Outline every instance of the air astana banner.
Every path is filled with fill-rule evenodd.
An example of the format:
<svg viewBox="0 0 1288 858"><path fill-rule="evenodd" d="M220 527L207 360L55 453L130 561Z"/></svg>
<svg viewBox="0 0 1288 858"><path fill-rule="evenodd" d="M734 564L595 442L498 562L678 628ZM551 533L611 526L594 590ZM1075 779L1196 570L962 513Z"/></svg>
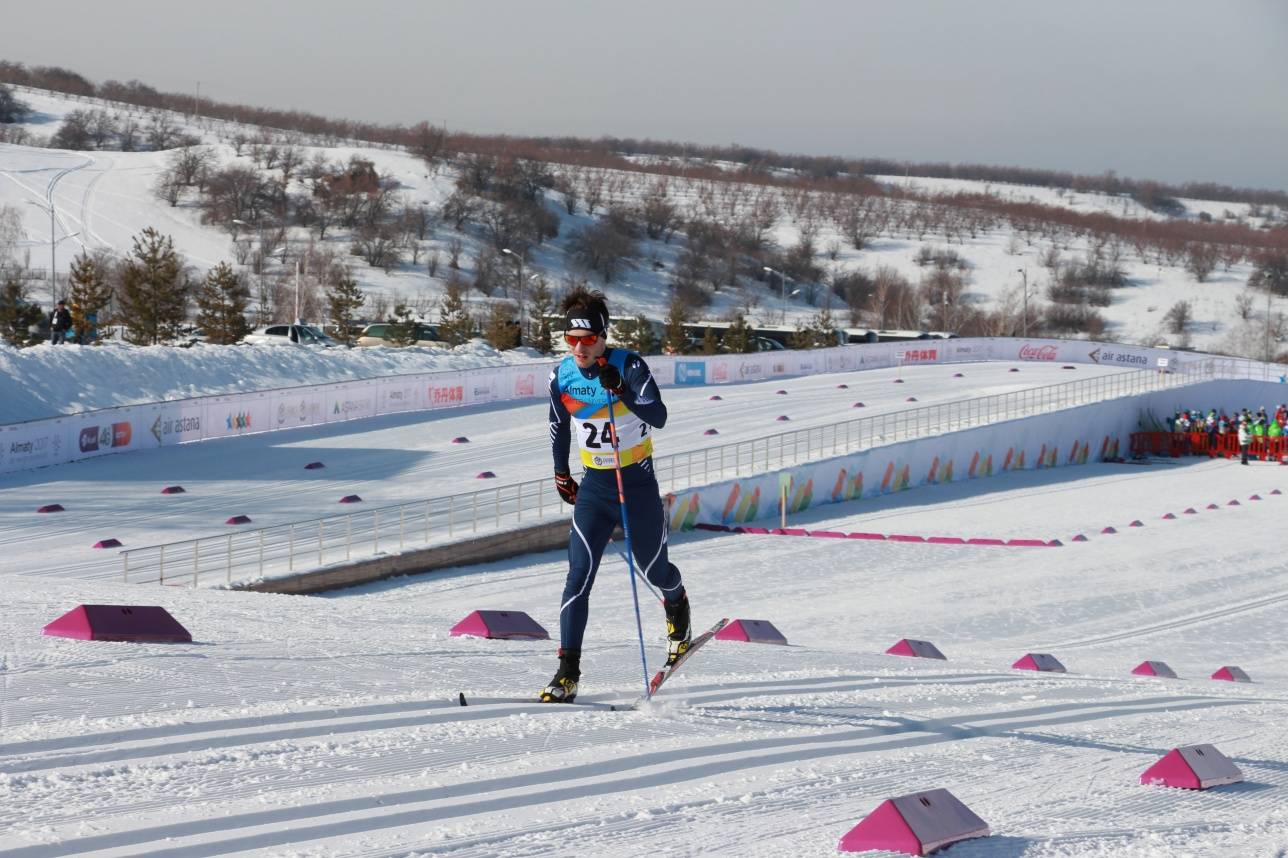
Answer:
<svg viewBox="0 0 1288 858"><path fill-rule="evenodd" d="M0 473L56 464L103 455L244 434L282 430L395 413L421 411L544 397L552 361L457 371L405 375L247 393L228 394L127 406L0 426ZM659 385L720 385L829 372L844 372L908 365L995 361L1034 361L1093 364L1140 369L1161 367L1181 369L1213 358L1194 353L1078 341L997 338L932 340L853 345L816 350L764 352L745 355L685 356L650 356L647 360ZM1281 381L1288 368L1243 361L1241 376Z"/></svg>

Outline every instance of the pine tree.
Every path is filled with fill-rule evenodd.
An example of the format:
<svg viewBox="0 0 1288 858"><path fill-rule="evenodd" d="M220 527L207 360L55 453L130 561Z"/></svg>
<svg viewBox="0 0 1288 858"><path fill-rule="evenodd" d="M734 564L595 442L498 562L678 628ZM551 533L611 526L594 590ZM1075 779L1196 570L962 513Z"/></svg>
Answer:
<svg viewBox="0 0 1288 858"><path fill-rule="evenodd" d="M182 261L174 249L172 239L149 226L134 238L132 251L123 264L119 298L120 322L124 327L127 341L140 345L155 344L175 337L185 318L189 286Z"/></svg>
<svg viewBox="0 0 1288 858"><path fill-rule="evenodd" d="M498 350L512 349L519 344L518 329L517 325L514 321L515 306L507 301L496 301L491 304L482 329L483 338Z"/></svg>
<svg viewBox="0 0 1288 858"><path fill-rule="evenodd" d="M704 355L713 355L719 353L719 340L716 335L713 327L706 327L700 346L700 352Z"/></svg>
<svg viewBox="0 0 1288 858"><path fill-rule="evenodd" d="M637 352L642 355L647 355L653 352L656 344L652 323L645 315L639 314L632 318L622 319L615 323L615 333L622 346Z"/></svg>
<svg viewBox="0 0 1288 858"><path fill-rule="evenodd" d="M835 320L830 309L830 303L825 303L819 314L814 317L811 324L811 328L814 336L814 347L824 348L838 345Z"/></svg>
<svg viewBox="0 0 1288 858"><path fill-rule="evenodd" d="M0 289L0 336L7 342L15 346L30 345L38 340L29 331L30 327L39 323L43 315L40 307L27 301L26 286L15 276L11 275L6 277Z"/></svg>
<svg viewBox="0 0 1288 858"><path fill-rule="evenodd" d="M70 284L69 303L75 329L82 344L91 339L98 341L91 333L99 326L110 324L109 309L113 296L113 290L109 283L109 273L107 259L101 254L91 255L82 251L72 262L69 277Z"/></svg>
<svg viewBox="0 0 1288 858"><path fill-rule="evenodd" d="M466 342L473 336L474 324L464 306L461 283L454 278L447 283L446 292L440 308L439 338L454 347Z"/></svg>
<svg viewBox="0 0 1288 858"><path fill-rule="evenodd" d="M388 326L386 338L390 344L398 346L408 346L414 344L417 338L417 325L413 315L413 311L403 303L398 303L394 308Z"/></svg>
<svg viewBox="0 0 1288 858"><path fill-rule="evenodd" d="M752 330L745 317L742 313L737 313L725 334L722 343L725 350L730 353L750 353L755 350Z"/></svg>
<svg viewBox="0 0 1288 858"><path fill-rule="evenodd" d="M529 332L528 343L543 354L550 354L553 350L553 336L549 317L553 310L554 300L544 278L539 278L530 294L531 304L529 320Z"/></svg>
<svg viewBox="0 0 1288 858"><path fill-rule="evenodd" d="M232 344L241 340L251 329L246 320L245 313L250 301L249 289L227 262L220 262L215 268L211 269L199 287L196 297L198 311L197 324L204 332L209 342L217 344Z"/></svg>
<svg viewBox="0 0 1288 858"><path fill-rule="evenodd" d="M681 300L678 290L672 294L665 323L662 345L664 351L669 354L684 354L688 349L688 340L684 330L684 324L688 321L686 304Z"/></svg>
<svg viewBox="0 0 1288 858"><path fill-rule="evenodd" d="M336 328L335 339L349 345L354 339L352 329L356 321L356 314L365 303L366 297L347 266L336 265L330 273L330 285L325 294L330 319Z"/></svg>

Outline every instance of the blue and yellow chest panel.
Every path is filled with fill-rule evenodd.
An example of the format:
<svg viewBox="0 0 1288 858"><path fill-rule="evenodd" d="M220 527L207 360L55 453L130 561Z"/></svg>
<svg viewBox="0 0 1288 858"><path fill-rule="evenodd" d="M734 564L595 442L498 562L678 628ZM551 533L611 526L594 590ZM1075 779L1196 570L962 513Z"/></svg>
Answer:
<svg viewBox="0 0 1288 858"><path fill-rule="evenodd" d="M612 425L609 418L609 395L597 378L585 379L572 357L563 358L556 371L556 385L562 404L570 414L583 465L588 468L612 469L615 465L612 443ZM621 464L624 468L652 454L651 428L630 411L620 400L613 400L613 415L616 425ZM625 377L625 364L629 351L614 348L608 355L608 361Z"/></svg>

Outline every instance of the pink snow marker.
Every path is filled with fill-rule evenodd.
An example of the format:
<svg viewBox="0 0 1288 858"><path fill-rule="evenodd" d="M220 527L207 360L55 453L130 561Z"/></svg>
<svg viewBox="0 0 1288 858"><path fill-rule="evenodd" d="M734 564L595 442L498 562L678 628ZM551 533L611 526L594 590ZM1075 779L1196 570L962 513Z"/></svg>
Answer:
<svg viewBox="0 0 1288 858"><path fill-rule="evenodd" d="M829 538L848 538L846 533L834 531L827 531L815 530L809 532L810 537Z"/></svg>
<svg viewBox="0 0 1288 858"><path fill-rule="evenodd" d="M1134 675L1151 676L1165 678L1179 678L1175 672L1164 662L1160 661L1144 661L1130 672Z"/></svg>
<svg viewBox="0 0 1288 858"><path fill-rule="evenodd" d="M1231 499L1227 504L1227 506L1241 506L1240 502L1236 499Z"/></svg>
<svg viewBox="0 0 1288 858"><path fill-rule="evenodd" d="M750 526L746 527L736 528L737 532L754 535L768 535L770 531L767 528L754 526Z"/></svg>
<svg viewBox="0 0 1288 858"><path fill-rule="evenodd" d="M709 396L709 401L721 401L723 397L717 394Z"/></svg>
<svg viewBox="0 0 1288 858"><path fill-rule="evenodd" d="M1108 527L1103 528L1101 532L1103 534L1116 534L1117 532L1115 528L1111 526L1106 526Z"/></svg>
<svg viewBox="0 0 1288 858"><path fill-rule="evenodd" d="M1020 370L1017 368L1012 367L1007 371L1014 373L1018 373Z"/></svg>
<svg viewBox="0 0 1288 858"><path fill-rule="evenodd" d="M1090 540L1084 534L1078 534L1073 537L1071 541L1076 542L1085 542Z"/></svg>
<svg viewBox="0 0 1288 858"><path fill-rule="evenodd" d="M848 389L848 384L842 383L837 385L837 389Z"/></svg>
<svg viewBox="0 0 1288 858"><path fill-rule="evenodd" d="M1050 672L1067 673L1066 669L1062 663L1052 655L1043 653L1029 653L1012 664L1012 668L1017 669L1044 672Z"/></svg>
<svg viewBox="0 0 1288 858"><path fill-rule="evenodd" d="M1173 520L1178 517L1173 513L1169 512L1162 516L1162 520Z"/></svg>
<svg viewBox="0 0 1288 858"><path fill-rule="evenodd" d="M1144 526L1140 520L1133 520L1129 525L1129 527L1139 528Z"/></svg>
<svg viewBox="0 0 1288 858"><path fill-rule="evenodd" d="M735 619L715 635L715 639L755 643L782 645L787 645L787 640L771 622L762 620Z"/></svg>
<svg viewBox="0 0 1288 858"><path fill-rule="evenodd" d="M780 415L775 419L779 422L785 422L791 419L786 415Z"/></svg>
<svg viewBox="0 0 1288 858"><path fill-rule="evenodd" d="M947 660L940 650L932 642L904 638L885 651L888 654L900 656Z"/></svg>
<svg viewBox="0 0 1288 858"><path fill-rule="evenodd" d="M1045 544L1049 547L1062 547L1063 543L1057 539L1052 539Z"/></svg>
<svg viewBox="0 0 1288 858"><path fill-rule="evenodd" d="M935 789L885 800L859 823L842 837L837 846L840 852L858 852L884 850L913 855L925 855L959 841L989 836L989 826L946 789Z"/></svg>
<svg viewBox="0 0 1288 858"><path fill-rule="evenodd" d="M702 433L706 436L711 436L719 434L717 429L713 428L709 428Z"/></svg>
<svg viewBox="0 0 1288 858"><path fill-rule="evenodd" d="M880 541L886 540L887 537L883 534L866 532L852 532L848 534L848 538L853 539Z"/></svg>
<svg viewBox="0 0 1288 858"><path fill-rule="evenodd" d="M1250 501L1258 501L1262 500L1260 495L1254 493L1247 499Z"/></svg>
<svg viewBox="0 0 1288 858"><path fill-rule="evenodd" d="M917 398L913 396L908 396L905 401L908 402L917 402L918 400Z"/></svg>
<svg viewBox="0 0 1288 858"><path fill-rule="evenodd" d="M1247 673L1237 666L1223 666L1213 673L1210 678L1214 680L1249 683L1252 681Z"/></svg>
<svg viewBox="0 0 1288 858"><path fill-rule="evenodd" d="M892 383L903 384L904 380L900 378L895 378Z"/></svg>
<svg viewBox="0 0 1288 858"><path fill-rule="evenodd" d="M1237 783L1243 781L1242 773L1233 762L1211 744L1201 744L1174 748L1140 775L1140 782L1144 785L1160 785L1178 788L1201 790L1216 786Z"/></svg>
<svg viewBox="0 0 1288 858"><path fill-rule="evenodd" d="M362 498L355 494L350 495L346 495L339 500L339 503L344 504L358 503L362 502Z"/></svg>
<svg viewBox="0 0 1288 858"><path fill-rule="evenodd" d="M1073 365L1063 365L1062 368L1064 370L1074 370L1077 368Z"/></svg>
<svg viewBox="0 0 1288 858"><path fill-rule="evenodd" d="M41 506L35 511L38 513L51 513L65 511L65 509L61 504L55 503Z"/></svg>
<svg viewBox="0 0 1288 858"><path fill-rule="evenodd" d="M492 479L496 477L495 473L490 471L482 471L476 475L476 479Z"/></svg>
<svg viewBox="0 0 1288 858"><path fill-rule="evenodd" d="M154 606L94 605L82 604L43 627L43 634L82 640L133 642L192 642L191 634L162 607Z"/></svg>
<svg viewBox="0 0 1288 858"><path fill-rule="evenodd" d="M784 389L780 389L775 391L776 396L777 395L788 395L788 391Z"/></svg>
<svg viewBox="0 0 1288 858"><path fill-rule="evenodd" d="M164 495L170 495L186 493L184 488L179 485L164 487L160 493Z"/></svg>
<svg viewBox="0 0 1288 858"><path fill-rule="evenodd" d="M1280 489L1276 488L1269 493L1272 495L1281 495L1282 493Z"/></svg>
<svg viewBox="0 0 1288 858"><path fill-rule="evenodd" d="M321 469L325 468L325 465L319 461L307 463L304 467L307 470L312 470Z"/></svg>
<svg viewBox="0 0 1288 858"><path fill-rule="evenodd" d="M1193 515L1197 514L1197 510L1192 507L1184 509L1183 514L1189 515Z"/></svg>
<svg viewBox="0 0 1288 858"><path fill-rule="evenodd" d="M926 543L939 544L965 544L965 540L959 537L931 536L926 539Z"/></svg>
<svg viewBox="0 0 1288 858"><path fill-rule="evenodd" d="M470 443L468 437L464 436L457 436L451 440L451 444L463 444Z"/></svg>
<svg viewBox="0 0 1288 858"><path fill-rule="evenodd" d="M775 528L770 531L773 535L798 536L807 536L810 534L807 530L799 528Z"/></svg>
<svg viewBox="0 0 1288 858"><path fill-rule="evenodd" d="M1039 539L1011 539L1006 542L1006 546L1027 547L1049 547L1049 542Z"/></svg>
<svg viewBox="0 0 1288 858"><path fill-rule="evenodd" d="M729 532L732 530L729 526L722 524L716 524L699 522L694 525L694 529L719 532Z"/></svg>
<svg viewBox="0 0 1288 858"><path fill-rule="evenodd" d="M1007 544L1005 540L998 538L991 538L975 537L967 540L967 543L971 545L982 545L999 546Z"/></svg>
<svg viewBox="0 0 1288 858"><path fill-rule="evenodd" d="M852 409L853 408L861 408L866 407L864 403L860 401L853 403Z"/></svg>
<svg viewBox="0 0 1288 858"><path fill-rule="evenodd" d="M526 613L519 611L475 610L451 628L449 634L453 636L467 636L494 639L527 639L542 640L549 639L549 633Z"/></svg>
<svg viewBox="0 0 1288 858"><path fill-rule="evenodd" d="M958 372L954 373L953 377L956 378L965 378L964 373Z"/></svg>
<svg viewBox="0 0 1288 858"><path fill-rule="evenodd" d="M1218 510L1220 507L1215 503L1210 503L1206 508L1209 510Z"/></svg>
<svg viewBox="0 0 1288 858"><path fill-rule="evenodd" d="M225 523L228 525L238 525L251 523L250 517L246 515L236 515L227 519Z"/></svg>
<svg viewBox="0 0 1288 858"><path fill-rule="evenodd" d="M101 549L121 547L122 543L117 538L108 538L96 542L92 547L96 549Z"/></svg>
<svg viewBox="0 0 1288 858"><path fill-rule="evenodd" d="M888 541L915 543L923 543L926 541L924 537L918 535L904 534L890 534L886 537Z"/></svg>

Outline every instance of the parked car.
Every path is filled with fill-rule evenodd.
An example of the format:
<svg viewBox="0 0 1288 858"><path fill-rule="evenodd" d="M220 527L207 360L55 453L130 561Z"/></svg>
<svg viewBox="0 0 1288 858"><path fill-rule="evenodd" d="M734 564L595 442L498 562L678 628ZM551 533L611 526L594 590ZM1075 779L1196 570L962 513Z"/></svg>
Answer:
<svg viewBox="0 0 1288 858"><path fill-rule="evenodd" d="M752 340L755 350L759 352L772 351L779 351L786 350L785 346L776 340L767 337L759 336L755 336Z"/></svg>
<svg viewBox="0 0 1288 858"><path fill-rule="evenodd" d="M390 328L394 326L389 323L376 323L366 326L356 341L356 345L361 346L394 345L390 336ZM410 345L441 348L450 348L448 343L440 339L438 329L432 325L417 322L414 341Z"/></svg>
<svg viewBox="0 0 1288 858"><path fill-rule="evenodd" d="M338 346L339 343L314 326L301 324L277 324L257 328L244 338L243 342L249 344L293 344L328 347Z"/></svg>

